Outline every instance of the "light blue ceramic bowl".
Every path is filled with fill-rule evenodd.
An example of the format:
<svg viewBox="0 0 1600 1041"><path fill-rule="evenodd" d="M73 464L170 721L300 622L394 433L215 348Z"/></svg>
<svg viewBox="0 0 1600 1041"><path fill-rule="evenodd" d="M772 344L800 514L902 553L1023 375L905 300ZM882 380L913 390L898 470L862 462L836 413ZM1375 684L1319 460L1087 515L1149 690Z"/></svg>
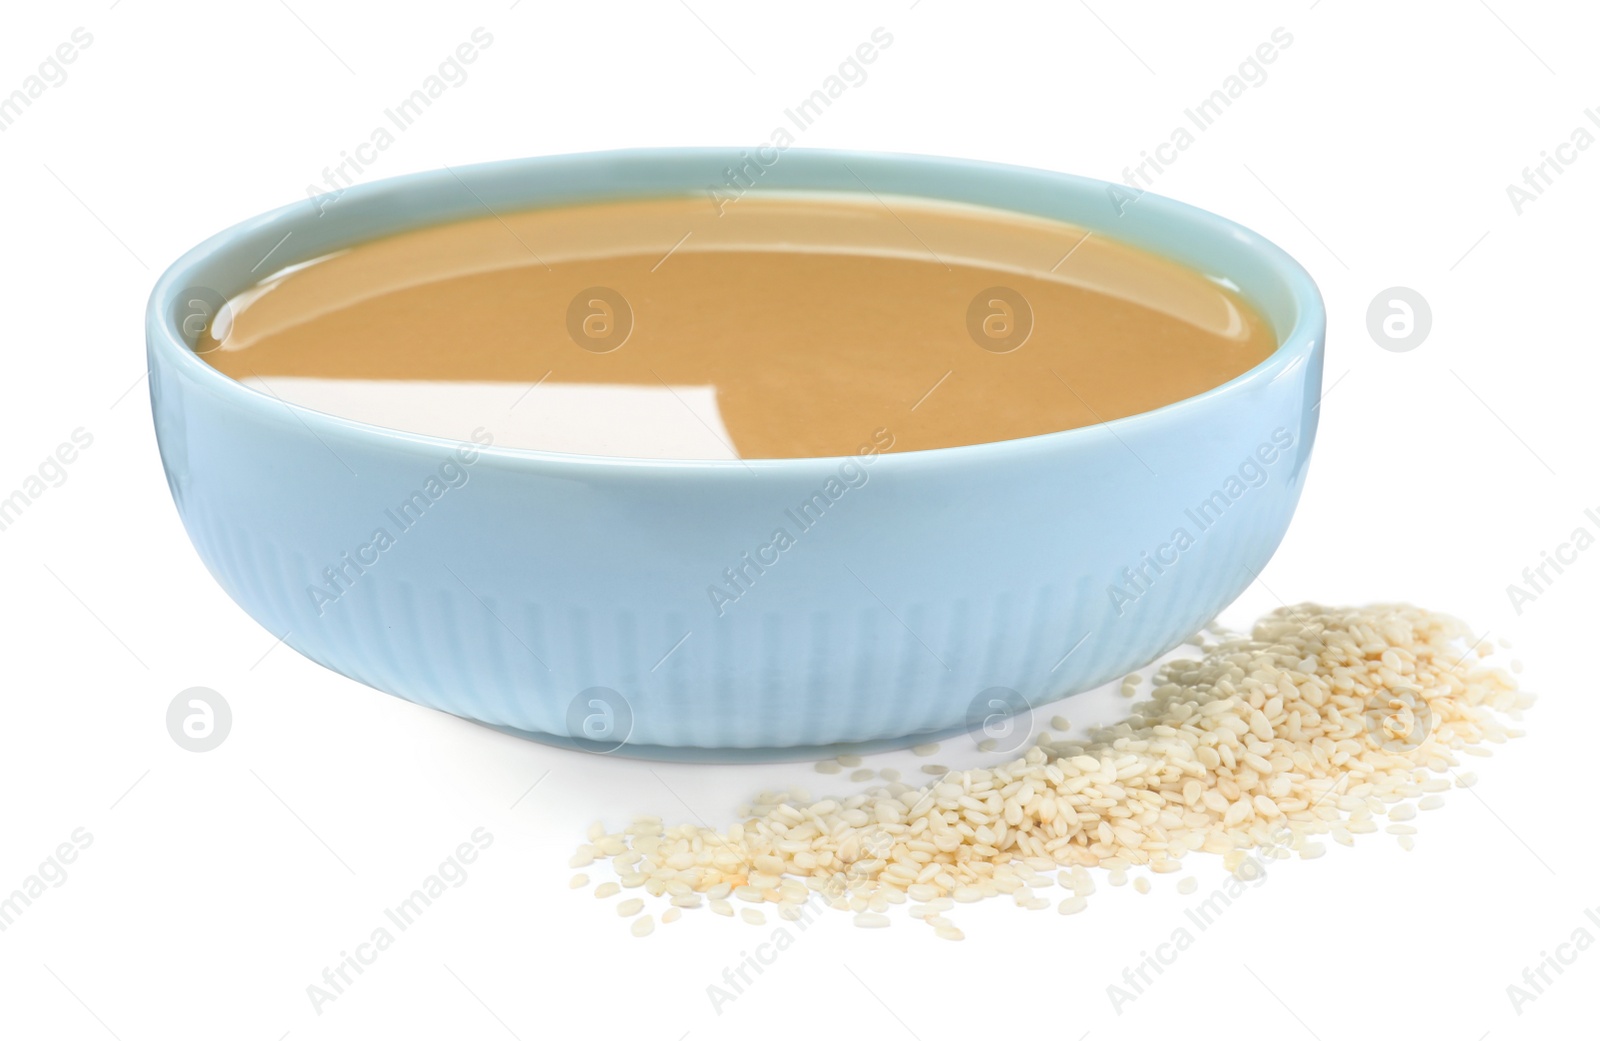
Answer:
<svg viewBox="0 0 1600 1041"><path fill-rule="evenodd" d="M179 259L156 284L147 313L151 398L163 463L182 521L205 564L235 602L298 652L351 678L427 706L539 738L634 754L798 748L894 740L961 729L1003 704L1041 705L1129 672L1175 646L1244 590L1279 545L1306 477L1320 394L1325 314L1316 286L1298 263L1259 235L1214 215L1168 199L1058 173L940 158L789 149L749 190L871 191L977 204L1068 221L1166 255L1236 288L1270 320L1281 347L1252 371L1192 399L1100 426L971 447L882 455L775 564L747 575L748 592L719 612L707 594L851 460L671 461L598 458L491 447L462 455L457 443L375 427L287 404L224 377L192 352L191 301L230 296L268 272L383 234L496 212L616 197L702 193L740 158L727 150L670 149L534 158L396 178L284 207L218 234ZM454 458L466 476L402 533L389 514ZM390 548L362 553L377 528L393 529ZM310 592L330 588L328 568L342 574L333 603Z"/></svg>

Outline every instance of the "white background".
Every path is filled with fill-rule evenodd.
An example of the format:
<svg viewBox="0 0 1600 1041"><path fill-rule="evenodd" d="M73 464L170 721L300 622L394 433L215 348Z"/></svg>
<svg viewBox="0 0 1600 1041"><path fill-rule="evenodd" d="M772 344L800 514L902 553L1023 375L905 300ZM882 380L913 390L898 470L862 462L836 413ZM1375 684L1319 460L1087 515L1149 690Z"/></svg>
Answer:
<svg viewBox="0 0 1600 1041"><path fill-rule="evenodd" d="M1519 216L1505 190L1600 105L1593 16L1578 5L1483 3L966 4L937 0L769 6L718 0L621 5L462 0L438 5L123 0L9 8L0 37L0 93L9 93L80 25L94 43L0 138L0 315L6 371L0 382L0 496L11 493L80 425L95 442L0 540L5 679L0 737L0 891L10 892L80 826L94 837L67 875L0 935L0 1033L20 1038L689 1036L979 1037L1026 1030L1047 1037L1236 1036L1495 1038L1593 1037L1600 948L1585 951L1545 995L1515 1013L1505 987L1580 927L1600 899L1591 795L1597 548L1518 615L1505 589L1600 506L1595 464L1594 257L1600 148L1587 152ZM495 42L365 178L513 156L640 145L757 144L879 25L895 42L799 143L983 158L1118 179L1281 25L1295 42L1155 186L1267 233L1313 271L1329 303L1328 391L1308 490L1286 541L1259 583L1222 616L1236 626L1283 602L1410 599L1512 640L1542 701L1527 718L1529 736L1475 766L1483 781L1424 818L1414 853L1377 834L1314 862L1284 861L1120 1015L1105 988L1185 920L1169 874L1149 897L1103 884L1084 915L1022 912L1004 901L958 910L966 942L946 944L909 918L869 933L836 914L808 931L737 1001L715 1012L705 989L771 931L698 912L640 942L607 907L567 888L569 854L590 821L644 812L724 823L758 788L821 781L805 767L679 767L582 756L522 742L386 697L298 658L234 607L191 552L163 482L143 379L142 305L158 272L201 237L303 193L479 25ZM451 890L337 1001L314 1012L306 988L478 826L495 837L460 888ZM196 684L222 691L235 715L226 743L202 755L178 747L163 722L174 694ZM1395 285L1415 288L1432 304L1432 334L1411 353L1382 351L1366 333L1368 303ZM1223 876L1211 857L1186 864L1208 892Z"/></svg>

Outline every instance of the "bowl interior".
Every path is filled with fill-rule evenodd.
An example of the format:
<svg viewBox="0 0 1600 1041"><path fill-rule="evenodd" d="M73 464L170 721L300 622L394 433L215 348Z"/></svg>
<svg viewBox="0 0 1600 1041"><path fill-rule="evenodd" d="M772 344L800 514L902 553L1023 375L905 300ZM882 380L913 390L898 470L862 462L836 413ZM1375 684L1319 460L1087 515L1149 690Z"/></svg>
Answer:
<svg viewBox="0 0 1600 1041"><path fill-rule="evenodd" d="M1213 393L1241 379L1269 377L1312 345L1305 333L1321 328L1321 301L1309 277L1291 258L1255 233L1199 209L1122 186L1066 175L955 160L792 149L755 156L712 148L632 151L509 161L403 177L316 196L244 223L208 240L174 265L155 288L150 314L152 348L219 385L229 382L194 354L193 301L204 300L214 309L264 276L376 238L433 225L578 203L682 195L704 196L707 209L735 207L754 193L828 193L933 200L1047 218L1169 258L1240 294L1270 326L1279 348L1253 369L1202 393ZM565 453L503 446L497 450L559 457ZM350 420L377 433L384 427ZM1065 430L1039 436L1071 436Z"/></svg>

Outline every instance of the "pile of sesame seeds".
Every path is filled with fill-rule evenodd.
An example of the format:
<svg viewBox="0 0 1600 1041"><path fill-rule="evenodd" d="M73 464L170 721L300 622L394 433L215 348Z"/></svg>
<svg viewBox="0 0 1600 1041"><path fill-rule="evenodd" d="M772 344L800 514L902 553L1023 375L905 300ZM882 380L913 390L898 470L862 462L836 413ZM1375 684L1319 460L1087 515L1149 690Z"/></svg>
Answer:
<svg viewBox="0 0 1600 1041"><path fill-rule="evenodd" d="M1055 905L1063 915L1082 911L1096 888L1091 868L1113 885L1127 884L1129 869L1174 873L1191 852L1216 853L1236 873L1249 857L1320 857L1323 836L1344 845L1381 828L1411 849L1416 811L1442 806L1442 792L1475 782L1458 757L1490 755L1487 746L1521 735L1510 725L1533 700L1507 671L1485 663L1494 650L1456 619L1404 604L1350 608L1303 605L1269 613L1247 635L1213 630L1190 641L1200 656L1170 659L1156 669L1149 697L1133 702L1128 718L1074 740L1051 738L1000 766L949 772L921 787L891 780L854 795L813 800L801 792L765 793L726 832L642 816L616 834L597 823L570 863L577 869L608 858L618 878L594 890L601 899L635 888L667 904L662 924L701 906L719 914L762 925L769 909L783 919L808 919L821 906L852 913L858 927L887 927L890 906L904 905L945 940L963 937L947 913L958 905L1003 895L1034 911L1050 907L1049 886L1071 893ZM649 935L656 923L639 897L617 904L635 936ZM1148 893L1149 878L1140 873L1133 888ZM1194 891L1194 879L1184 878L1179 892ZM832 773L861 761L840 759Z"/></svg>

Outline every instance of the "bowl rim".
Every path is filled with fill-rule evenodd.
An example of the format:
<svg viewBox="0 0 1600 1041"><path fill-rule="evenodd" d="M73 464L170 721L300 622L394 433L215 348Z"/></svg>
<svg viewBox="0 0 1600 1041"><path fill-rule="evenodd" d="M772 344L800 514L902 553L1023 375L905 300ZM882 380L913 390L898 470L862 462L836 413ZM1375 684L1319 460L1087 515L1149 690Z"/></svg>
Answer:
<svg viewBox="0 0 1600 1041"><path fill-rule="evenodd" d="M875 454L874 469L995 462L999 457L1039 451L1059 451L1090 443L1104 432L1115 438L1185 418L1219 399L1273 380L1316 353L1326 330L1325 304L1313 279L1301 264L1267 237L1216 213L1164 196L1091 177L1019 165L922 154L790 147L784 155L803 155L816 162L895 164L907 169L963 170L970 174L1053 179L1078 188L1136 195L1139 207L1187 224L1210 238L1229 239L1259 256L1287 291L1295 315L1273 352L1249 370L1200 393L1133 415L1075 428L991 442ZM176 367L206 389L248 412L285 409L320 440L321 430L376 447L406 444L442 451L454 450L465 442L355 420L295 404L246 385L214 368L188 345L172 320L174 297L188 286L203 285L206 266L247 236L301 219L308 200L300 200L243 220L208 237L172 262L154 284L146 309L146 338L152 372L158 363ZM654 472L664 471L797 473L835 467L861 457L854 455L745 459L680 459L590 455L479 443L474 448L486 458L541 468L606 468ZM536 171L541 164L626 162L737 155L738 149L712 146L616 149L513 158L380 178L342 190L356 198L370 198L450 177L465 184L465 177L522 168ZM366 241L442 223L397 221L393 230L361 237ZM895 193L948 202L933 194ZM601 191L592 198L597 201L616 196ZM1005 211L1004 205L976 204ZM157 389L151 380L152 408ZM1159 255L1160 249L1136 246Z"/></svg>

